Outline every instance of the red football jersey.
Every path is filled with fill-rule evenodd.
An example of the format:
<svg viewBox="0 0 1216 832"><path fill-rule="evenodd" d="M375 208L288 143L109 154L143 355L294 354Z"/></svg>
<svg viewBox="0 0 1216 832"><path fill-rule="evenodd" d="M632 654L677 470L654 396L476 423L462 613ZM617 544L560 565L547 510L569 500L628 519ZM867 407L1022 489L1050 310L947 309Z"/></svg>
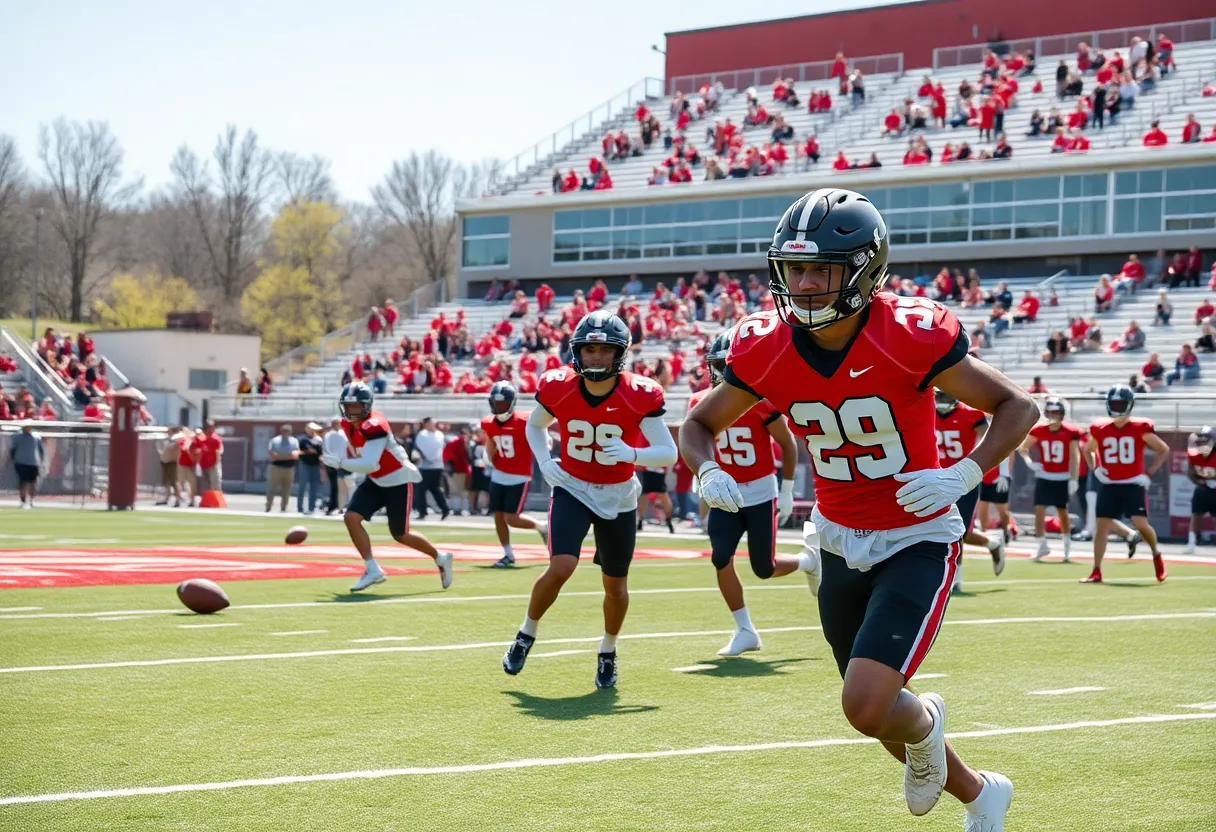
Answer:
<svg viewBox="0 0 1216 832"><path fill-rule="evenodd" d="M615 437L634 447L641 446L640 426L643 419L664 414L663 388L651 379L628 372L620 373L616 385L607 396L596 398L587 392L580 377L569 366L544 373L535 400L558 421L560 436L560 463L563 470L582 481L595 484L613 484L627 481L635 474L632 463L616 463L600 450L603 443Z"/></svg>
<svg viewBox="0 0 1216 832"><path fill-rule="evenodd" d="M357 425L353 424L345 419L341 420L341 426L349 441L352 449L359 450L370 441L378 439L388 439L378 462L378 467L368 476L375 481L402 469L406 457L405 452L392 433L390 424L384 415L374 410L367 419Z"/></svg>
<svg viewBox="0 0 1216 832"><path fill-rule="evenodd" d="M773 475L775 466L771 438L766 427L782 415L768 402L762 399L730 427L718 434L716 438L715 458L721 468L738 483L750 482ZM689 400L689 411L708 394L709 389L697 392Z"/></svg>
<svg viewBox="0 0 1216 832"><path fill-rule="evenodd" d="M1112 419L1097 420L1091 425L1089 433L1098 446L1097 453L1097 464L1104 468L1108 479L1113 482L1127 481L1145 473L1143 435L1155 432L1151 419L1132 417L1121 427L1117 427Z"/></svg>
<svg viewBox="0 0 1216 832"><path fill-rule="evenodd" d="M1188 462L1196 475L1209 481L1209 482L1216 481L1216 450L1206 456L1201 454L1197 448L1190 448L1187 452L1187 456Z"/></svg>
<svg viewBox="0 0 1216 832"><path fill-rule="evenodd" d="M925 523L896 504L895 493L903 485L892 478L898 472L939 468L932 383L937 375L966 357L970 341L953 314L932 300L877 294L863 314L868 317L848 348L831 354L814 346L806 333L783 324L775 311L755 312L740 323L728 356L727 381L767 400L787 417L792 432L805 441L814 468L816 508L830 522L857 530L883 530Z"/></svg>
<svg viewBox="0 0 1216 832"><path fill-rule="evenodd" d="M987 424L986 414L960 402L948 416L936 415L937 444L941 466L946 467L954 464L971 453L978 442L977 428Z"/></svg>
<svg viewBox="0 0 1216 832"><path fill-rule="evenodd" d="M1036 440L1039 453L1039 460L1042 467L1040 476L1045 479L1067 479L1070 472L1070 443L1082 441L1083 433L1079 428L1066 422L1054 431L1048 423L1038 424L1028 432Z"/></svg>
<svg viewBox="0 0 1216 832"><path fill-rule="evenodd" d="M500 422L492 415L484 417L480 424L494 450L493 463L495 469L505 474L525 476L532 476L532 453L526 437L527 418L517 411L513 411L511 417L504 422Z"/></svg>

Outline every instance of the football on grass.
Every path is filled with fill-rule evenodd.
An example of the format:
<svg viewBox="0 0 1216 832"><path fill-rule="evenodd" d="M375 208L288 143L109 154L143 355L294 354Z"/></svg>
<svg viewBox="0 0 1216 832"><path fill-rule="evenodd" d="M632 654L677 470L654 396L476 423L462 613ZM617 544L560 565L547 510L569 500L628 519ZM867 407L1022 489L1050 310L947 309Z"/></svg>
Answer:
<svg viewBox="0 0 1216 832"><path fill-rule="evenodd" d="M287 533L285 540L286 544L295 545L303 543L307 539L308 533L306 528L302 526L293 526Z"/></svg>
<svg viewBox="0 0 1216 832"><path fill-rule="evenodd" d="M230 602L226 594L220 586L212 581L200 578L183 581L177 588L177 594L179 599L187 608L196 613L209 614L223 610L229 606Z"/></svg>

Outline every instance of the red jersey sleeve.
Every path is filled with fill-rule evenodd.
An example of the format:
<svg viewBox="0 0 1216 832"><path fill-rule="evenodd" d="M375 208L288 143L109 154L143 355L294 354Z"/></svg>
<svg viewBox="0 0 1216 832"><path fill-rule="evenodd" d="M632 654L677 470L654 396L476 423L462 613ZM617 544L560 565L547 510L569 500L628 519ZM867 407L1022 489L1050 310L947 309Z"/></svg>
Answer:
<svg viewBox="0 0 1216 832"><path fill-rule="evenodd" d="M752 388L763 380L776 362L776 357L788 339L788 327L781 323L774 309L750 314L739 325L727 356L726 381L731 384L750 393L757 399L764 398Z"/></svg>
<svg viewBox="0 0 1216 832"><path fill-rule="evenodd" d="M386 437L391 434L391 428L386 418L380 412L373 412L371 416L360 425L358 429L363 436L365 440L373 440Z"/></svg>
<svg viewBox="0 0 1216 832"><path fill-rule="evenodd" d="M556 408L560 402L568 396L577 384L577 376L572 369L565 367L547 371L541 376L535 397L536 402L551 414L556 414Z"/></svg>
<svg viewBox="0 0 1216 832"><path fill-rule="evenodd" d="M649 378L631 373L622 373L619 382L631 409L644 418L663 416L665 412L665 403L662 385Z"/></svg>
<svg viewBox="0 0 1216 832"><path fill-rule="evenodd" d="M921 298L905 298L883 295L881 302L893 305L892 321L901 337L891 339L895 350L893 356L905 363L919 378L918 389L927 390L939 374L963 360L969 352L969 338L955 315L940 303Z"/></svg>

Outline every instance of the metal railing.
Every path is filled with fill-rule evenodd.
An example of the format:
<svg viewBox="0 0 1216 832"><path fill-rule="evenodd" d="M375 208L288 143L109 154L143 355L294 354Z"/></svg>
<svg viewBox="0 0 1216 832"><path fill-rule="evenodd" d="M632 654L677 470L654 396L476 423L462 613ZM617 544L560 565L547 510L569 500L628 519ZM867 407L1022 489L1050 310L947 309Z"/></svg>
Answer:
<svg viewBox="0 0 1216 832"><path fill-rule="evenodd" d="M43 397L50 397L63 414L77 410L76 404L69 394L67 386L59 376L49 373L42 365L42 360L19 338L15 336L6 328L0 326L0 344L5 344L22 370L27 386L36 394Z"/></svg>
<svg viewBox="0 0 1216 832"><path fill-rule="evenodd" d="M506 179L495 192L504 193L511 190L518 184L570 146L590 136L598 139L606 124L635 108L639 102L663 97L663 80L658 78L645 77L622 92L615 95L533 145L504 162L502 172Z"/></svg>
<svg viewBox="0 0 1216 832"><path fill-rule="evenodd" d="M38 423L37 430L43 439L46 455L38 485L39 498L60 501L67 499L74 503L85 503L106 498L108 489L110 437L107 431L96 425L69 423ZM140 429L137 480L138 492L145 497L151 496L161 485L161 471L156 442L165 437L164 428L156 429ZM16 475L11 465L0 464L0 494L9 494L17 490ZM13 438L18 431L6 425L0 425L0 459L7 461Z"/></svg>
<svg viewBox="0 0 1216 832"><path fill-rule="evenodd" d="M335 385L330 395L249 397L214 396L209 399L209 412L212 418L269 419L319 419L327 421L336 414L337 390ZM484 394L469 395L451 394L446 395L418 394L395 396L380 395L376 399L376 409L395 423L405 421L420 421L426 417L432 417L442 422L476 422L489 413ZM519 407L526 409L532 407L534 396L527 394L519 394L517 401Z"/></svg>
<svg viewBox="0 0 1216 832"><path fill-rule="evenodd" d="M677 76L667 79L667 95L673 95L678 91L687 94L696 92L701 86L721 81L726 89L741 90L751 87L769 86L778 78L793 78L797 83L816 82L828 82L834 61L817 61L811 62ZM884 55L849 58L849 69L860 69L864 75L892 74L902 75L904 68L904 53L890 53Z"/></svg>
<svg viewBox="0 0 1216 832"><path fill-rule="evenodd" d="M1164 34L1176 44L1180 43L1216 40L1216 17L1144 26L1071 33L1067 34L935 48L933 52L933 68L937 70L982 62L986 52L991 49L1001 54L1031 51L1035 57L1064 55L1076 52L1082 42L1099 49L1127 49L1133 36L1139 36L1155 43L1158 34Z"/></svg>

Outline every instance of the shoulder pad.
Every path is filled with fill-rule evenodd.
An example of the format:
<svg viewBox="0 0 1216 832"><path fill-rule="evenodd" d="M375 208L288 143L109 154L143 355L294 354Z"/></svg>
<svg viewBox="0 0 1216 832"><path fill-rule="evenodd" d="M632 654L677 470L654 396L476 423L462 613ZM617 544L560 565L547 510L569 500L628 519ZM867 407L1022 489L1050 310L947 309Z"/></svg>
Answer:
<svg viewBox="0 0 1216 832"><path fill-rule="evenodd" d="M651 378L626 371L620 374L620 383L617 388L635 412L644 415L664 407L664 392L662 386Z"/></svg>
<svg viewBox="0 0 1216 832"><path fill-rule="evenodd" d="M778 352L788 343L789 328L782 323L775 309L750 314L738 325L728 353L726 361L744 381L750 384L762 379L774 364Z"/></svg>
<svg viewBox="0 0 1216 832"><path fill-rule="evenodd" d="M881 292L872 300L869 326L878 325L874 327L875 336L881 340L880 345L912 369L919 371L927 371L954 348L961 332L961 326L956 316L939 302L923 297L904 297Z"/></svg>

